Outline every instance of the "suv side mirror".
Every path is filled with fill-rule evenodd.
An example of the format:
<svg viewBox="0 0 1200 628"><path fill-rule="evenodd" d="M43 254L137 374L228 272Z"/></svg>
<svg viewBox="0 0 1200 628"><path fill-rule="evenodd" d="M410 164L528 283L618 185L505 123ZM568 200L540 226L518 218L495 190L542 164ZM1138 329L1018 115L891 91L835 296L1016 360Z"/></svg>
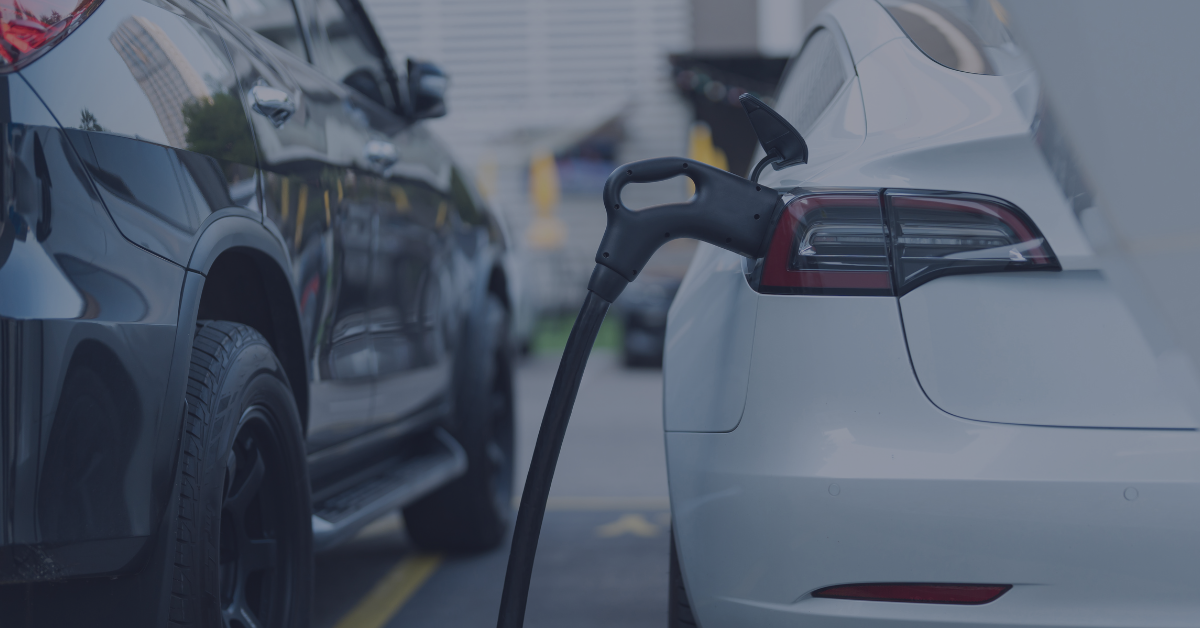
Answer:
<svg viewBox="0 0 1200 628"><path fill-rule="evenodd" d="M449 82L447 75L433 63L409 59L407 63L408 75L408 89L410 96L410 114L415 119L443 117L447 111L444 99Z"/></svg>

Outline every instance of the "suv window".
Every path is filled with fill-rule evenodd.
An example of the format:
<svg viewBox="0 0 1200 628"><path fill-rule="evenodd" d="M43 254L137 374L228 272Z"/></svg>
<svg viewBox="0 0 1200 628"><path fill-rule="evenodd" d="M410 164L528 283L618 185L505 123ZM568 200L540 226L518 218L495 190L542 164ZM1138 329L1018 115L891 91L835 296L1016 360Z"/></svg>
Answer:
<svg viewBox="0 0 1200 628"><path fill-rule="evenodd" d="M828 107L849 77L840 53L838 39L829 29L821 28L809 37L799 55L794 61L779 91L775 109L794 125L801 134L807 133L823 111Z"/></svg>
<svg viewBox="0 0 1200 628"><path fill-rule="evenodd" d="M387 108L393 109L392 91L385 68L385 54L368 20L361 10L349 0L315 0L313 4L316 18L312 35L317 51L314 62L325 74L353 88Z"/></svg>
<svg viewBox="0 0 1200 628"><path fill-rule="evenodd" d="M307 55L306 49L296 12L291 0L226 0L232 18L244 27L257 32L301 59L306 59Z"/></svg>

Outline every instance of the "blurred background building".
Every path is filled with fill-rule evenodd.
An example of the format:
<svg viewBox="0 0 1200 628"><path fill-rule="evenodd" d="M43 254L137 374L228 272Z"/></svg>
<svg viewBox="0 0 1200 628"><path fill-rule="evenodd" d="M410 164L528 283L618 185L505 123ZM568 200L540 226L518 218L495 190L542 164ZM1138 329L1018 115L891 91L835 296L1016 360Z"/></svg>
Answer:
<svg viewBox="0 0 1200 628"><path fill-rule="evenodd" d="M410 58L433 60L451 76L447 117L431 122L505 219L525 281L524 294L533 311L554 312L577 307L605 221L599 191L614 166L631 160L670 155L688 155L744 174L755 145L736 100L742 90L770 96L789 56L799 48L805 27L830 0L366 0L366 5L399 68ZM628 190L625 201L634 207L685 199L688 191L682 179ZM645 274L681 276L695 245L682 241L663 247Z"/></svg>

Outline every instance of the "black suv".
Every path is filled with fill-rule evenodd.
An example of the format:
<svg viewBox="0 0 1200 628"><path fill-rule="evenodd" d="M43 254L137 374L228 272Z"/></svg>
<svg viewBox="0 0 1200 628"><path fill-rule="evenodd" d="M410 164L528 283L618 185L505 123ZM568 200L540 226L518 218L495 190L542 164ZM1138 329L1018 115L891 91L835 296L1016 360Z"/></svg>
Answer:
<svg viewBox="0 0 1200 628"><path fill-rule="evenodd" d="M401 507L410 537L426 547L463 552L488 548L502 541L510 502L513 435L508 293L501 230L439 142L419 120L444 114L445 76L432 64L411 61L398 74L358 0L7 0L0 3L0 556L0 625L297 627L308 623L313 552L342 542L376 517Z"/></svg>

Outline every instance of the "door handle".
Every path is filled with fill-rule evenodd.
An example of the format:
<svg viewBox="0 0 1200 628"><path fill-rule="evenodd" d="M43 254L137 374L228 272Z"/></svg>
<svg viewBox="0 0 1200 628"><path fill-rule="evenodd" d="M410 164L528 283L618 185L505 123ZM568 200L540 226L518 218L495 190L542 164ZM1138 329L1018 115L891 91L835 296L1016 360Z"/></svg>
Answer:
<svg viewBox="0 0 1200 628"><path fill-rule="evenodd" d="M256 85L249 90L253 101L252 107L255 112L268 118L276 128L281 127L295 112L295 105L286 91L264 85Z"/></svg>
<svg viewBox="0 0 1200 628"><path fill-rule="evenodd" d="M364 154L368 162L377 167L384 169L396 163L399 158L396 146L390 142L379 140L369 140L364 147Z"/></svg>

